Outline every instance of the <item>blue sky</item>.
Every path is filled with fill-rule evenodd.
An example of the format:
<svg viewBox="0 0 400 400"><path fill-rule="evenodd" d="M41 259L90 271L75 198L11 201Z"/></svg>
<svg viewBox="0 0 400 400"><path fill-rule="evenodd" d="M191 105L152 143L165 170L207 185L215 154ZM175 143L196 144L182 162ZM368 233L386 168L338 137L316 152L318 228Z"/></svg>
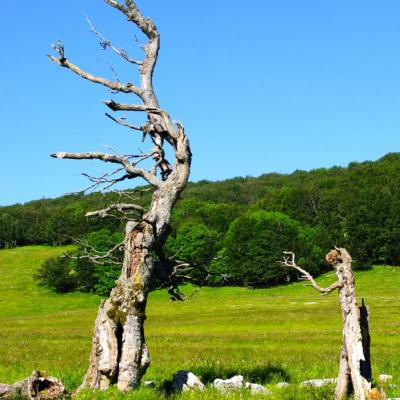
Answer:
<svg viewBox="0 0 400 400"><path fill-rule="evenodd" d="M155 78L156 90L163 107L176 119L183 122L190 137L194 155L191 180L217 180L236 176L257 175L271 171L287 172L379 158L388 152L400 151L400 2L396 0L375 1L335 0L249 0L245 2L237 0L136 0L143 12L154 19L161 34L162 46ZM102 51L95 36L89 30L81 11L86 12L100 32L138 57L141 53L133 37L137 32L120 14L99 0L23 0L3 3L0 19L1 51L0 75L1 205L45 197L52 197L82 189L86 183L79 174L85 171L99 174L103 166L96 162L55 160L48 155L56 151L94 151L108 145L123 152L136 152L139 142L132 132L115 125L104 117L105 108L100 101L114 96L105 89L90 83L51 63L45 56L59 37L65 43L66 57L86 70L112 78L112 74L103 60L110 62L119 73L121 80L137 81L136 70L126 66L111 53Z"/></svg>

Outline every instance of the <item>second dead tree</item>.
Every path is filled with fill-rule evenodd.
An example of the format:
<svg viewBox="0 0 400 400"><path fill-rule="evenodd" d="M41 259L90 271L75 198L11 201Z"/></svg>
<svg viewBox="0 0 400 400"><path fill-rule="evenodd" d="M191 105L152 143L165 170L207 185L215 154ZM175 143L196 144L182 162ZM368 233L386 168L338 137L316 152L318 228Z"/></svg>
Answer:
<svg viewBox="0 0 400 400"><path fill-rule="evenodd" d="M340 361L339 372L334 397L335 400L342 400L346 398L352 388L353 388L355 400L366 400L370 398L371 386L371 370L369 344L368 315L368 311L364 304L360 307L358 306L355 291L355 280L351 265L352 260L348 252L343 248L338 248L327 254L326 260L335 269L338 281L326 288L320 287L308 272L296 264L294 252L285 252L285 257L282 265L288 267L293 268L302 274L302 278L308 280L317 291L324 295L328 294L335 290L339 290L339 297L342 314L343 327L342 346L340 354Z"/></svg>

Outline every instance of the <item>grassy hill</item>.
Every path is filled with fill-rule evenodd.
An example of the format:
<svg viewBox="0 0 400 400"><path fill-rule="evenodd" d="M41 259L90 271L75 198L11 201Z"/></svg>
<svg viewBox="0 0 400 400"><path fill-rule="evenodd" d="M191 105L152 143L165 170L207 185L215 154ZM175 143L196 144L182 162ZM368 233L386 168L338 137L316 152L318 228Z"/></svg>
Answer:
<svg viewBox="0 0 400 400"><path fill-rule="evenodd" d="M272 399L327 399L332 388L302 391L296 386L283 390L276 389L273 384L283 380L296 384L306 379L332 377L336 376L341 338L341 324L337 295L322 297L301 283L260 290L240 288L203 288L185 303L171 303L165 290L151 293L148 307L147 338L153 362L146 377L160 383L178 370L187 369L201 376L204 382L210 382L216 377L228 377L240 373L250 380L268 385L273 391ZM58 295L36 285L31 277L43 259L62 253L66 247L37 246L0 251L0 382L10 383L29 375L33 369L43 369L63 379L71 390L77 387L85 371L91 344L91 332L100 298L94 295L78 293ZM394 375L394 383L400 384L400 268L381 266L368 271L357 272L357 293L360 300L363 296L370 307L373 373L375 380L380 372ZM116 393L97 394L97 398L123 398L158 399L164 396L144 388L128 396L121 396ZM184 393L178 398L231 398L215 393L210 389L205 393ZM319 277L320 284L330 284L334 279L332 272ZM400 397L400 389L388 389L387 393L393 397ZM93 398L94 394L86 392L80 398ZM247 398L239 393L232 398Z"/></svg>

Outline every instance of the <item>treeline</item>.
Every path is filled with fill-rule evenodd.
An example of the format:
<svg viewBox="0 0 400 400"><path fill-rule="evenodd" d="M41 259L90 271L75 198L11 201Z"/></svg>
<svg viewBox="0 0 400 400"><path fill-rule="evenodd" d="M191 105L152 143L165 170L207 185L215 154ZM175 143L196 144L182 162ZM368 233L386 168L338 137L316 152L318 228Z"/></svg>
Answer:
<svg viewBox="0 0 400 400"><path fill-rule="evenodd" d="M4 207L0 207L0 248L4 248L40 244L62 245L71 243L73 238L79 238L89 233L105 227L113 231L119 229L120 225L119 221L108 219L100 220L85 217L86 212L104 207L111 201L119 201L114 194L104 195L95 193L87 196L80 194L63 196L55 199L45 199L33 201L23 204L18 204Z"/></svg>
<svg viewBox="0 0 400 400"><path fill-rule="evenodd" d="M173 213L172 233L166 244L166 251L196 264L206 265L219 276L227 277L231 283L261 286L286 281L292 277L275 262L283 250L296 250L304 265L317 272L324 268L323 255L335 245L346 247L358 263L400 264L400 153L391 153L374 162L351 163L345 168L337 167L295 172L289 175L273 173L256 177L236 178L218 182L203 181L189 184ZM99 208L117 199L115 194L103 195L96 193L88 196L72 195L50 200L46 199L23 204L0 208L0 247L6 247L33 244L61 244L70 243L72 237L81 237L104 228L112 232L121 231L121 223L116 219L93 220L84 217L85 212ZM145 206L150 192L145 192L137 202Z"/></svg>

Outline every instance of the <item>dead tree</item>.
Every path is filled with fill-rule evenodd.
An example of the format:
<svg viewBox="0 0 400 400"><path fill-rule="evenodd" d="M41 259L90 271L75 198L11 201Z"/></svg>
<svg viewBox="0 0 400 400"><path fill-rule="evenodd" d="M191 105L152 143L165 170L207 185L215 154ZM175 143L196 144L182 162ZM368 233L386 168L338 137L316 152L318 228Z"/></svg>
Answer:
<svg viewBox="0 0 400 400"><path fill-rule="evenodd" d="M144 327L146 303L150 284L155 268L155 255L164 242L170 227L171 211L180 194L186 185L190 171L191 157L189 142L182 124L173 121L167 112L161 108L153 87L153 74L160 46L160 38L157 28L151 19L143 16L134 1L126 0L122 3L116 0L104 0L107 4L119 11L145 35L147 42L143 47L144 53L144 60L137 60L130 57L125 50L118 48L105 38L90 24L91 29L100 39L102 47L110 49L127 62L139 67L140 75L140 84L135 86L132 82L122 83L118 80L112 81L90 74L71 62L66 56L63 44L59 41L53 47L58 53L57 57L49 55L50 60L87 80L104 86L112 91L131 94L139 100L139 104L125 104L110 100L103 102L111 111L127 111L147 113L147 122L139 126L127 122L126 118L106 115L116 123L143 134L143 139L150 139L153 147L149 153L137 155L120 155L95 152L76 153L64 152L54 153L51 157L84 160L98 160L117 165L117 170L93 180L108 187L115 183L135 178L143 178L154 190L148 210L135 207L140 216L136 221L129 220L126 225L124 244L124 256L121 274L108 299L101 303L95 324L90 364L81 387L106 390L110 384L116 383L119 390L125 391L138 386L150 363L149 354L144 335ZM132 204L116 204L90 214L105 217L108 213L136 209ZM172 164L165 157L165 148L167 144L171 146L175 158ZM151 169L141 168L138 163L151 159L155 161Z"/></svg>
<svg viewBox="0 0 400 400"><path fill-rule="evenodd" d="M334 398L336 400L341 400L346 398L352 386L355 400L366 400L370 398L371 384L371 369L369 355L369 340L367 311L364 305L361 308L361 314L357 302L355 291L355 281L351 264L352 260L348 252L343 248L338 248L327 254L326 261L334 267L338 279L337 282L326 288L321 288L309 273L302 268L296 265L294 252L285 252L286 256L281 265L288 267L293 268L302 274L302 278L308 280L313 288L325 296L338 288L339 293L339 297L342 313L343 327L342 346L340 354L340 362L339 371Z"/></svg>

